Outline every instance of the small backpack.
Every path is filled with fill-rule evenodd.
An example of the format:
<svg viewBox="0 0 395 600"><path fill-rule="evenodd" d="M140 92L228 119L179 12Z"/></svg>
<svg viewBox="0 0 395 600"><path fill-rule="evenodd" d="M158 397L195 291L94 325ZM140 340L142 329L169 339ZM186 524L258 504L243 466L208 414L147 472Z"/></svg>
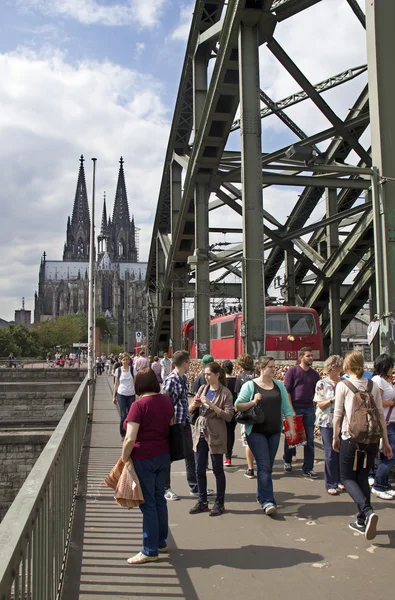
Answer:
<svg viewBox="0 0 395 600"><path fill-rule="evenodd" d="M121 376L122 371L122 367L118 367L117 369L116 376L118 379L119 381ZM129 369L132 376L133 379L134 377L134 373L133 366L129 365Z"/></svg>
<svg viewBox="0 0 395 600"><path fill-rule="evenodd" d="M368 384L366 390L358 390L348 379L342 379L343 383L353 392L354 396L352 401L351 412L349 418L349 435L356 443L367 444L372 444L377 443L382 436L383 431L380 420L380 415L373 397L372 392L373 384L372 380L368 380Z"/></svg>

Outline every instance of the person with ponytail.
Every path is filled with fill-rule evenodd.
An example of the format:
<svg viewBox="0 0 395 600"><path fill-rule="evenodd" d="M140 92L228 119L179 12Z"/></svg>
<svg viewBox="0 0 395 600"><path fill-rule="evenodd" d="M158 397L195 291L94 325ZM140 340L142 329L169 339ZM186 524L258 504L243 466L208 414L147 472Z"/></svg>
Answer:
<svg viewBox="0 0 395 600"><path fill-rule="evenodd" d="M189 407L189 411L192 415L193 430L192 434L195 456L196 474L198 489L198 503L190 510L190 514L196 514L209 511L209 507L207 499L207 484L206 469L209 452L211 456L213 472L216 479L216 497L214 505L210 512L210 516L220 516L225 511L225 494L226 482L223 463L223 456L227 448L227 430L226 423L231 421L234 413L232 392L226 387L226 377L224 369L217 362L211 362L205 366L206 385L201 386Z"/></svg>

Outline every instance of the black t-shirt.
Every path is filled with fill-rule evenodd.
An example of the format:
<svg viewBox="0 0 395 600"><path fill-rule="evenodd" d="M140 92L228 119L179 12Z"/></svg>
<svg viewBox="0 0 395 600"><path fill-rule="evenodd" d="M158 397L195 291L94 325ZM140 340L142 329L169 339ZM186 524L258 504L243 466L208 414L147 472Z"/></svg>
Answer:
<svg viewBox="0 0 395 600"><path fill-rule="evenodd" d="M235 403L237 397L235 391L236 376L228 376L230 377L226 377L226 387L231 391L233 399L233 403Z"/></svg>
<svg viewBox="0 0 395 600"><path fill-rule="evenodd" d="M248 381L255 378L256 376L255 372L253 370L251 371L242 371L236 378L234 392L237 398L243 384Z"/></svg>
<svg viewBox="0 0 395 600"><path fill-rule="evenodd" d="M197 393L199 389L202 385L206 385L206 380L204 371L200 373L198 377L196 377L193 383L192 388L192 393L195 394Z"/></svg>
<svg viewBox="0 0 395 600"><path fill-rule="evenodd" d="M261 389L254 381L255 393L261 393L263 397L261 404L265 418L264 423L253 425L252 432L255 433L261 433L267 436L273 435L281 433L282 423L282 403L281 392L278 386L273 382L274 386L272 390Z"/></svg>

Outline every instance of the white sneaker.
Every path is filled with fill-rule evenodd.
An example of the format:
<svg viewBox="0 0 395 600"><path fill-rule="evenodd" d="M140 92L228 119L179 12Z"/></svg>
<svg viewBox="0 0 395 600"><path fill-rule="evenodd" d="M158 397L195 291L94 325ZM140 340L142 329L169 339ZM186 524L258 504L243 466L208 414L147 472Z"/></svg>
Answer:
<svg viewBox="0 0 395 600"><path fill-rule="evenodd" d="M274 504L267 504L264 510L265 514L268 515L272 515L276 513L276 508Z"/></svg>
<svg viewBox="0 0 395 600"><path fill-rule="evenodd" d="M165 495L164 495L166 500L176 501L180 500L179 496L172 491L170 487L169 489L165 491Z"/></svg>
<svg viewBox="0 0 395 600"><path fill-rule="evenodd" d="M382 499L389 500L394 499L394 495L393 495L387 491L383 491L377 490L373 487L371 488L371 492L377 496L377 497Z"/></svg>
<svg viewBox="0 0 395 600"><path fill-rule="evenodd" d="M369 485L371 488L374 484L375 479L373 477L369 477L368 480Z"/></svg>
<svg viewBox="0 0 395 600"><path fill-rule="evenodd" d="M387 488L386 493L391 495L394 499L395 497L395 489L388 489Z"/></svg>

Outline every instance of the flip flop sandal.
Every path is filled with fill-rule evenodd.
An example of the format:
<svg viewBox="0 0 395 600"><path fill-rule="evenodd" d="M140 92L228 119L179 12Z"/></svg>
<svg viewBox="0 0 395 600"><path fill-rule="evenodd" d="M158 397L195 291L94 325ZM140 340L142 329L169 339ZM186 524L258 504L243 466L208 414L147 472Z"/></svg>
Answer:
<svg viewBox="0 0 395 600"><path fill-rule="evenodd" d="M335 489L332 488L327 490L328 494L333 496L337 495L335 496L339 495L339 492Z"/></svg>
<svg viewBox="0 0 395 600"><path fill-rule="evenodd" d="M142 564L150 562L155 562L159 560L159 556L148 556L144 554L140 551L139 553L132 557L128 559L127 558L127 563L130 564Z"/></svg>

